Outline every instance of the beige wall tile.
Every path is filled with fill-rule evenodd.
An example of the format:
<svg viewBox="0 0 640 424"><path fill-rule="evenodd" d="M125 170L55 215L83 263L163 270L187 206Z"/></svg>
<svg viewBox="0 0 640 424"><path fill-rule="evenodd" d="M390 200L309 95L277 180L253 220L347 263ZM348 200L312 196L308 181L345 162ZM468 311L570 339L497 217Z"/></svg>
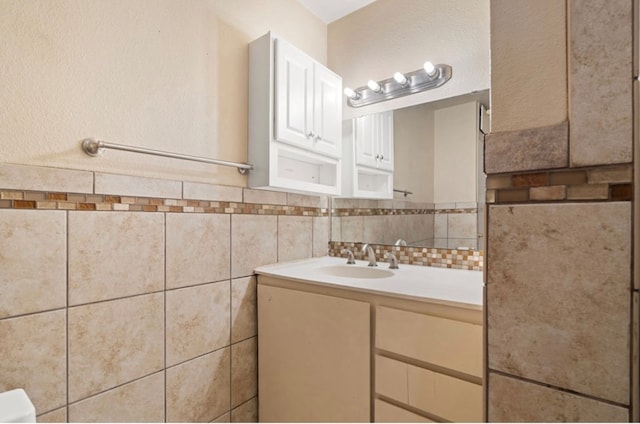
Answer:
<svg viewBox="0 0 640 424"><path fill-rule="evenodd" d="M93 172L32 166L0 163L0 188L5 189L49 191L79 193L93 193Z"/></svg>
<svg viewBox="0 0 640 424"><path fill-rule="evenodd" d="M217 201L242 202L242 187L236 187L224 186L186 181L183 184L183 198L186 199Z"/></svg>
<svg viewBox="0 0 640 424"><path fill-rule="evenodd" d="M166 214L166 288L173 288L218 281L230 278L230 261L231 257L230 246L230 215L220 214Z"/></svg>
<svg viewBox="0 0 640 424"><path fill-rule="evenodd" d="M182 183L178 181L153 178L124 175L111 174L96 172L95 177L95 194L111 194L116 195L150 197L171 198L180 199L182 196Z"/></svg>
<svg viewBox="0 0 640 424"><path fill-rule="evenodd" d="M567 198L570 200L585 200L600 199L604 200L608 199L609 193L609 186L606 184L590 184L588 185L573 185L568 187L567 192Z"/></svg>
<svg viewBox="0 0 640 424"><path fill-rule="evenodd" d="M313 217L313 239L312 256L317 257L322 256L326 256L328 252L330 217Z"/></svg>
<svg viewBox="0 0 640 424"><path fill-rule="evenodd" d="M258 409L258 398L256 397L240 405L231 411L231 422L259 422Z"/></svg>
<svg viewBox="0 0 640 424"><path fill-rule="evenodd" d="M629 402L629 311L631 214L629 202L611 203L526 205L518 206L492 206L489 210L490 237L487 257L491 258L487 273L487 293L489 366L493 369L620 403Z"/></svg>
<svg viewBox="0 0 640 424"><path fill-rule="evenodd" d="M141 379L76 403L69 406L69 422L164 422L164 372L160 372Z"/></svg>
<svg viewBox="0 0 640 424"><path fill-rule="evenodd" d="M351 217L341 217L341 241L358 242L364 241L364 221L362 216L355 216Z"/></svg>
<svg viewBox="0 0 640 424"><path fill-rule="evenodd" d="M173 365L220 348L230 343L230 285L228 281L215 283L169 291L166 294L166 356L167 366Z"/></svg>
<svg viewBox="0 0 640 424"><path fill-rule="evenodd" d="M541 201L546 200L564 200L567 196L567 190L566 186L562 185L558 185L554 186L534 187L529 188L529 196L531 200Z"/></svg>
<svg viewBox="0 0 640 424"><path fill-rule="evenodd" d="M53 411L45 413L36 417L36 422L57 423L65 423L69 422L67 416L67 407L62 407L64 408L57 409Z"/></svg>
<svg viewBox="0 0 640 424"><path fill-rule="evenodd" d="M210 422L217 423L227 423L231 422L231 413L230 411L225 413Z"/></svg>
<svg viewBox="0 0 640 424"><path fill-rule="evenodd" d="M363 241L371 243L385 243L386 239L385 234L389 232L387 228L384 224L385 220L385 216L380 215L378 216L365 216L361 218L363 223L363 235L361 240L346 240L349 241ZM388 234L389 238L393 238L393 234ZM399 237L396 233L395 235Z"/></svg>
<svg viewBox="0 0 640 424"><path fill-rule="evenodd" d="M36 413L45 413L66 404L66 327L65 310L56 311L0 320L0 388L0 392L18 388L23 388L30 398L36 409Z"/></svg>
<svg viewBox="0 0 640 424"><path fill-rule="evenodd" d="M602 167L595 168L588 171L588 180L590 184L605 183L620 183L631 182L633 178L633 167L630 165L623 165L625 166Z"/></svg>
<svg viewBox="0 0 640 424"><path fill-rule="evenodd" d="M231 281L231 306L232 310L231 317L231 342L234 343L257 335L257 307L256 276L235 279Z"/></svg>
<svg viewBox="0 0 640 424"><path fill-rule="evenodd" d="M0 253L2 273L0 271L0 318L62 307L66 306L66 213L59 211L38 211L0 210Z"/></svg>
<svg viewBox="0 0 640 424"><path fill-rule="evenodd" d="M232 239L231 274L232 278L247 276L253 274L253 270L259 266L277 262L277 216L235 215L231 216Z"/></svg>
<svg viewBox="0 0 640 424"><path fill-rule="evenodd" d="M632 124L633 118L632 95L632 56L631 51L632 41L633 3L625 0L583 0L569 2L570 32L570 76L571 166L581 166L603 164L626 163L632 161ZM611 70L603 74L601 69Z"/></svg>
<svg viewBox="0 0 640 424"><path fill-rule="evenodd" d="M475 238L477 234L477 213L455 213L453 214L449 214L447 223L448 227L447 238Z"/></svg>
<svg viewBox="0 0 640 424"><path fill-rule="evenodd" d="M568 122L546 127L526 129L515 131L492 133L485 136L485 173L490 174L508 172L567 167L568 163Z"/></svg>
<svg viewBox="0 0 640 424"><path fill-rule="evenodd" d="M257 342L257 338L253 337L231 346L231 407L235 407L257 395L257 368L258 364L257 351L258 347Z"/></svg>
<svg viewBox="0 0 640 424"><path fill-rule="evenodd" d="M290 260L308 258L312 257L313 227L312 217L298 216L278 216L278 262Z"/></svg>
<svg viewBox="0 0 640 424"><path fill-rule="evenodd" d="M73 305L162 290L164 286L164 215L159 213L119 212L69 212L69 304Z"/></svg>
<svg viewBox="0 0 640 424"><path fill-rule="evenodd" d="M448 220L449 214L445 213L439 213L434 215L434 238L447 238L448 232Z"/></svg>
<svg viewBox="0 0 640 424"><path fill-rule="evenodd" d="M488 418L489 422L627 422L629 418L629 411L625 408L613 405L552 388L493 373L489 374Z"/></svg>
<svg viewBox="0 0 640 424"><path fill-rule="evenodd" d="M293 193L287 193L287 205L294 206L306 207L317 208L328 208L328 196L317 196L305 195Z"/></svg>
<svg viewBox="0 0 640 424"><path fill-rule="evenodd" d="M266 204L283 205L287 205L287 193L281 192L262 190L243 188L243 201L246 203Z"/></svg>
<svg viewBox="0 0 640 424"><path fill-rule="evenodd" d="M230 349L228 347L167 369L166 374L166 394L167 422L197 422L210 421L218 417L230 409Z"/></svg>
<svg viewBox="0 0 640 424"><path fill-rule="evenodd" d="M96 393L133 380L161 369L164 364L164 294L159 293L69 308L68 313L69 363L69 401L74 402Z"/></svg>

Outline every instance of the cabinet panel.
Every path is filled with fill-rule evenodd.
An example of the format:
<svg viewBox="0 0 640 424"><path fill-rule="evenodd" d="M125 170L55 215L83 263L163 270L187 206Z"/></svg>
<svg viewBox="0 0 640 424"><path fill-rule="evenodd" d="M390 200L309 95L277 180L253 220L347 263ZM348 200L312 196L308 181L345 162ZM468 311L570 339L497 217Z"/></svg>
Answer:
<svg viewBox="0 0 640 424"><path fill-rule="evenodd" d="M377 152L377 137L376 133L377 129L377 120L376 115L366 115L355 119L354 135L355 145L355 163L358 165L368 166L373 168L377 168L377 160L376 156Z"/></svg>
<svg viewBox="0 0 640 424"><path fill-rule="evenodd" d="M478 377L482 377L482 326L478 325L384 307L377 307L376 312L376 347L392 352Z"/></svg>
<svg viewBox="0 0 640 424"><path fill-rule="evenodd" d="M390 423L407 422L434 422L424 417L376 398L375 403L375 418L374 422L386 422Z"/></svg>
<svg viewBox="0 0 640 424"><path fill-rule="evenodd" d="M408 386L408 375L407 364L378 355L375 355L375 389L376 393L398 401L407 404L409 403Z"/></svg>
<svg viewBox="0 0 640 424"><path fill-rule="evenodd" d="M439 417L455 422L482 422L482 386L455 378L410 365L408 365L408 381L409 405L431 413Z"/></svg>
<svg viewBox="0 0 640 424"><path fill-rule="evenodd" d="M394 146L394 135L393 116L393 112L387 112L381 113L378 122L378 140L379 138L378 147L379 160L378 165L379 168L391 171L394 169L394 154L393 150Z"/></svg>
<svg viewBox="0 0 640 424"><path fill-rule="evenodd" d="M259 380L259 414L261 421L293 422L364 422L370 420L370 308L369 303L258 284Z"/></svg>
<svg viewBox="0 0 640 424"><path fill-rule="evenodd" d="M276 115L275 138L279 141L293 144L306 148L313 148L312 126L313 100L313 72L314 62L311 58L283 40L276 39L275 57L276 91L275 95L276 107Z"/></svg>
<svg viewBox="0 0 640 424"><path fill-rule="evenodd" d="M316 65L314 69L314 127L313 131L316 151L339 157L341 153L342 133L341 134L342 116L342 104L341 91L342 83L339 77L327 69L320 66Z"/></svg>

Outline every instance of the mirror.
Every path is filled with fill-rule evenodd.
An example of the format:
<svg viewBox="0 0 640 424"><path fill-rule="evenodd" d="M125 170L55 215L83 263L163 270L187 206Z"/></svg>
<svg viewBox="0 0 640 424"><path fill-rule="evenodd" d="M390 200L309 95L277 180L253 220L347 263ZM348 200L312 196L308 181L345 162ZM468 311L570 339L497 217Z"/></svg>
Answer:
<svg viewBox="0 0 640 424"><path fill-rule="evenodd" d="M466 95L394 110L394 170L393 174L394 198L387 200L359 199L335 197L331 199L331 241L395 245L457 249L461 248L479 250L483 245L483 206L484 202L483 143L482 127L488 133L488 121L489 89Z"/></svg>

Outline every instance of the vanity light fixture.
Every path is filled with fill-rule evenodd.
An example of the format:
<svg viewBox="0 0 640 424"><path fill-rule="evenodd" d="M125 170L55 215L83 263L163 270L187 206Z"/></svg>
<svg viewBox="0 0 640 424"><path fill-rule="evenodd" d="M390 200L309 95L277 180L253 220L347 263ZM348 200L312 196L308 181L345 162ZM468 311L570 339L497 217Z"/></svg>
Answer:
<svg viewBox="0 0 640 424"><path fill-rule="evenodd" d="M368 88L374 92L380 94L382 94L384 91L381 85L377 82L373 80L369 80L367 83Z"/></svg>
<svg viewBox="0 0 640 424"><path fill-rule="evenodd" d="M403 74L401 72L397 72L395 73L394 73L393 77L396 82L404 87L405 86L409 85L409 81L407 77Z"/></svg>
<svg viewBox="0 0 640 424"><path fill-rule="evenodd" d="M348 87L346 87L343 92L344 92L345 96L353 100L357 100L360 98L360 94Z"/></svg>
<svg viewBox="0 0 640 424"><path fill-rule="evenodd" d="M432 89L439 87L447 82L452 76L452 66L444 64L433 65L430 61L426 61L421 69L408 73L396 72L393 77L380 81L368 80L367 85L355 89L345 88L344 93L347 98L347 104L351 107L356 108Z"/></svg>
<svg viewBox="0 0 640 424"><path fill-rule="evenodd" d="M432 78L436 76L438 72L437 71L433 64L429 61L428 61L424 63L423 67L428 76Z"/></svg>

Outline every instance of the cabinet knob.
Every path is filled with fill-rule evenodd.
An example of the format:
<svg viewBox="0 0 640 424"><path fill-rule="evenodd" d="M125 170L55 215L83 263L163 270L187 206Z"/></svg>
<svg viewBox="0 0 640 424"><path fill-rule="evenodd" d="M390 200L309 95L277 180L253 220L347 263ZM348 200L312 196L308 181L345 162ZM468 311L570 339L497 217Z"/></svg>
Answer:
<svg viewBox="0 0 640 424"><path fill-rule="evenodd" d="M383 160L384 158L384 156L382 155L380 155L380 160Z"/></svg>
<svg viewBox="0 0 640 424"><path fill-rule="evenodd" d="M322 136L318 134L316 135L315 136L315 140L316 142L322 139Z"/></svg>
<svg viewBox="0 0 640 424"><path fill-rule="evenodd" d="M375 159L378 160L380 159L380 155L378 154L376 154Z"/></svg>
<svg viewBox="0 0 640 424"><path fill-rule="evenodd" d="M314 136L315 136L313 132L309 132L306 136L308 138L314 138Z"/></svg>

